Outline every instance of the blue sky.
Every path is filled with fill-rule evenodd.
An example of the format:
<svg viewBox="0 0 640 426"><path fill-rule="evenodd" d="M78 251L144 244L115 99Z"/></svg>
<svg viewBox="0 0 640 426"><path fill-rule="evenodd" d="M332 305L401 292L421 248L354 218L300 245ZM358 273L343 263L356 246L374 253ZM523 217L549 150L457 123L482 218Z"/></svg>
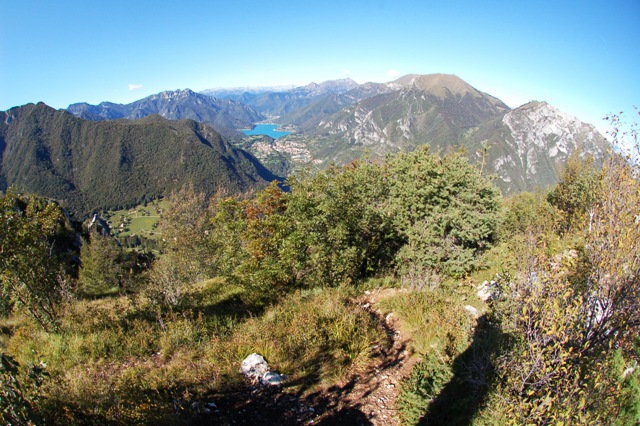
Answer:
<svg viewBox="0 0 640 426"><path fill-rule="evenodd" d="M267 1L172 1L0 0L0 110L40 100L58 109L75 102L130 102L160 91L189 88L196 90L218 87L300 84L349 77L360 83L368 81L387 82L405 74L451 73L457 75L478 89L495 96L514 107L531 100L543 100L602 129L608 128L600 119L610 112L629 111L640 102L640 0L596 2L586 1L385 1L379 0Z"/></svg>

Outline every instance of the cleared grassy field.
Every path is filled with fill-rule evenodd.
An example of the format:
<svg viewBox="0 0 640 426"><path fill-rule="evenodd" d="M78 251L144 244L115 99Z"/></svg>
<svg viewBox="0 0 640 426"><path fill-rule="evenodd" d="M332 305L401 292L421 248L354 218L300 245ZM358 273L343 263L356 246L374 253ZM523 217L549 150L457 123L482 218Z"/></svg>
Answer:
<svg viewBox="0 0 640 426"><path fill-rule="evenodd" d="M153 239L157 239L161 234L156 231L156 228L166 204L163 200L159 200L147 204L147 206L139 205L134 208L125 210L110 211L105 215L112 229L112 233L116 236L138 235Z"/></svg>

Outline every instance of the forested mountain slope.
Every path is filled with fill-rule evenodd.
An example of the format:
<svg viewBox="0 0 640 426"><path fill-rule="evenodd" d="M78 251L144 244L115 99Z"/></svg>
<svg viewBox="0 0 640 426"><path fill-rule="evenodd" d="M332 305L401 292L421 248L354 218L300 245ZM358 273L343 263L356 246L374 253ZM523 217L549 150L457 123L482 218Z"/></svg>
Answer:
<svg viewBox="0 0 640 426"><path fill-rule="evenodd" d="M0 180L3 189L14 184L20 191L35 193L60 200L72 211L82 215L97 209L132 205L191 184L199 191L212 195L220 187L232 192L245 191L276 178L250 154L234 147L211 127L191 120L170 121L158 116L150 116L138 121L119 120L96 122L81 119L39 103L11 109L0 114L0 153L1 157Z"/></svg>

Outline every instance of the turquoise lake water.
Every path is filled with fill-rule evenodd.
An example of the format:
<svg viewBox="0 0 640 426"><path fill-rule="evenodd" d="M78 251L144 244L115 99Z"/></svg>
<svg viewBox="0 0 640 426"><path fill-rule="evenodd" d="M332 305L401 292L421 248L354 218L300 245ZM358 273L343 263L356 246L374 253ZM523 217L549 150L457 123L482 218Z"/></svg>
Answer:
<svg viewBox="0 0 640 426"><path fill-rule="evenodd" d="M276 130L279 126L275 124L257 124L254 129L248 130L242 130L243 133L250 136L255 135L266 135L271 137L275 139L291 134L293 132L284 131L280 131Z"/></svg>

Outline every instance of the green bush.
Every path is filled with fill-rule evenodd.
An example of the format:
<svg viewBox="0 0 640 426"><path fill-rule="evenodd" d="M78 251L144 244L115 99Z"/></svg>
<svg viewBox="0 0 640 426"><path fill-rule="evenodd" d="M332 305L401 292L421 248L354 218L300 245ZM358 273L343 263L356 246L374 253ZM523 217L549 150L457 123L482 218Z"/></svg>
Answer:
<svg viewBox="0 0 640 426"><path fill-rule="evenodd" d="M398 255L397 262L402 273L406 265L422 270L431 270L454 277L464 276L477 267L477 256L494 241L499 220L499 192L462 154L454 154L441 157L429 154L428 148L420 148L411 153L399 154L392 158L385 170L389 183L389 195L384 209L392 218L394 227L405 242Z"/></svg>

